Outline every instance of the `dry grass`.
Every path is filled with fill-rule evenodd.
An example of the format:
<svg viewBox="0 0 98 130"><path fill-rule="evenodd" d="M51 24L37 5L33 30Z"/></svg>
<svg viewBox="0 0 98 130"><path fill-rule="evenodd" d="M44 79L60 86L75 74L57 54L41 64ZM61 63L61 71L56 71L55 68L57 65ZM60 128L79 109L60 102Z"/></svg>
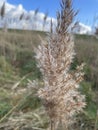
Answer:
<svg viewBox="0 0 98 130"><path fill-rule="evenodd" d="M79 65L81 62L85 62L86 64L86 73L85 78L88 82L92 82L92 88L98 89L98 77L97 79L98 71L98 39L95 39L97 38L93 36L89 36L83 35L81 36L77 35L75 39L75 49L77 53L76 57L78 61Z"/></svg>
<svg viewBox="0 0 98 130"><path fill-rule="evenodd" d="M46 41L41 39L41 43L38 47L36 54L36 60L37 58L39 64L38 65L43 76L44 88L39 89L38 91L38 95L42 100L42 102L45 108L46 112L50 119L50 130L56 130L60 124L63 127L60 129L68 129L75 120L75 116L80 112L82 111L86 104L85 101L85 96L81 94L78 90L79 90L79 84L82 80L84 75L82 71L83 69L83 63L81 66L77 66L76 71L71 72L70 68L75 54L74 49L74 42L72 34L70 32L71 28L70 27L73 21L75 14L76 14L72 8L72 1L70 0L62 0L61 3L61 10L57 15L57 25L55 29L56 30L53 30L51 25L51 31L47 37Z"/></svg>

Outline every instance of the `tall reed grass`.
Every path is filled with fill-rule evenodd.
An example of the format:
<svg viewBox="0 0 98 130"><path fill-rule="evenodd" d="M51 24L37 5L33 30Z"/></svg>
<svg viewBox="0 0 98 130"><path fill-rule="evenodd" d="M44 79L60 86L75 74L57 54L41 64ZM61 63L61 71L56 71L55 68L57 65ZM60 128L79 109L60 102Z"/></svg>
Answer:
<svg viewBox="0 0 98 130"><path fill-rule="evenodd" d="M85 96L83 95L78 91L79 87L79 83L82 81L84 74L82 71L83 67L83 64L77 67L78 68L74 71L70 71L71 64L75 55L74 46L74 40L72 34L70 33L71 27L72 22L73 24L74 17L76 14L72 7L72 1L70 0L62 0L60 6L61 4L61 11L57 13L57 25L54 31L52 28L52 21L51 24L51 31L47 37L46 41L41 39L41 43L36 50L36 58L38 62L38 66L43 75L44 87L45 88L40 88L38 91L38 95L42 100L42 102L48 115L50 119L50 129L52 130L56 130L61 123L63 127L64 125L64 129L66 129L75 121L75 117L78 113L82 111L86 104L85 101Z"/></svg>

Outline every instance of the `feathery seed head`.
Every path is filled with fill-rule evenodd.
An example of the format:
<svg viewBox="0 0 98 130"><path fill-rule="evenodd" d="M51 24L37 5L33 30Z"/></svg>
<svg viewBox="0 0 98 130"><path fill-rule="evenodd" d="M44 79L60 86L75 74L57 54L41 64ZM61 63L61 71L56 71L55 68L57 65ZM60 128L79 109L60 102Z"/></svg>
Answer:
<svg viewBox="0 0 98 130"><path fill-rule="evenodd" d="M39 89L38 94L38 95L42 100L45 107L48 115L49 115L50 119L58 124L60 121L66 125L67 126L73 121L73 117L84 108L86 104L85 101L85 96L81 94L78 90L79 86L79 84L82 80L84 74L80 71L83 67L83 65L79 66L75 72L70 72L70 67L73 60L75 54L74 49L74 43L73 36L69 33L69 29L72 22L75 14L72 8L72 1L70 0L62 0L61 5L61 12L58 12L57 17L57 26L55 31L53 33L52 26L52 20L51 23L51 32L46 41L40 40L43 42L42 43L38 48L36 55L36 59L37 59L39 64L38 64L41 71L43 75L44 87L44 88Z"/></svg>

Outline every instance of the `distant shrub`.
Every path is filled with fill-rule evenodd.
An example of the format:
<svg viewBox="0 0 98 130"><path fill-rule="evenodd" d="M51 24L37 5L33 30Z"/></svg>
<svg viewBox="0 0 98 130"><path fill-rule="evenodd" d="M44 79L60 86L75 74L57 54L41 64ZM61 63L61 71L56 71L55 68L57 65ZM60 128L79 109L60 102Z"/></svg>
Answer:
<svg viewBox="0 0 98 130"><path fill-rule="evenodd" d="M98 27L96 27L95 30L95 35L98 35Z"/></svg>

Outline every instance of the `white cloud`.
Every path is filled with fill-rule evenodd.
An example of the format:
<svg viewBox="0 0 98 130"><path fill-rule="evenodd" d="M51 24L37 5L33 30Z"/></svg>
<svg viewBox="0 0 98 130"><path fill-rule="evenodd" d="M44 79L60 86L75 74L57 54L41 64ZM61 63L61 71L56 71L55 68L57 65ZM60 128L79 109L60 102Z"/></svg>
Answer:
<svg viewBox="0 0 98 130"><path fill-rule="evenodd" d="M2 6L5 1L6 3L6 0L0 0L0 9L1 7Z"/></svg>
<svg viewBox="0 0 98 130"><path fill-rule="evenodd" d="M73 31L74 32L80 34L92 34L92 28L91 27L84 24L80 22L75 26L75 27Z"/></svg>
<svg viewBox="0 0 98 130"><path fill-rule="evenodd" d="M29 12L25 10L21 4L17 5L17 6L9 4L6 0L0 0L0 5L2 6L4 2L5 1L6 1L5 8L5 19L7 23L7 26L10 28L26 29L32 29L41 30L45 29L43 30L48 31L50 27L50 25L51 17L47 17L46 23L43 29L43 24L44 20L43 22L44 16L45 14L40 12L39 11L35 17L35 13L34 10L29 11ZM21 20L19 19L21 15L22 14L24 13L23 19ZM53 18L52 17L54 25L56 22L54 21L57 21ZM1 21L3 20L0 20L1 23L0 22L0 26L2 22L5 20Z"/></svg>
<svg viewBox="0 0 98 130"><path fill-rule="evenodd" d="M90 26L84 25L83 23L79 23L80 29L80 34L90 34L92 30Z"/></svg>
<svg viewBox="0 0 98 130"><path fill-rule="evenodd" d="M6 0L0 0L0 4L4 3Z"/></svg>
<svg viewBox="0 0 98 130"><path fill-rule="evenodd" d="M37 30L42 30L46 31L50 30L50 23L52 18L53 25L56 26L57 23L55 18L47 17L47 19L45 23L46 23L44 27L43 26L43 22L45 21L43 21L45 14L40 12L37 13L35 17L35 13L34 10L28 11L25 10L21 4L17 5L17 6L9 4L6 0L0 0L0 5L2 6L4 1L6 1L5 8L6 6L5 12L6 12L5 16L5 20L3 21L6 21L8 27L11 28L23 29L27 29L32 30L32 29ZM79 23L79 25L75 31L76 31L76 33L84 34L86 33L90 33L91 31L91 27L85 25L81 23ZM21 13L22 14L24 13L22 20L20 20ZM1 27L3 22L1 19L0 21L0 25Z"/></svg>

